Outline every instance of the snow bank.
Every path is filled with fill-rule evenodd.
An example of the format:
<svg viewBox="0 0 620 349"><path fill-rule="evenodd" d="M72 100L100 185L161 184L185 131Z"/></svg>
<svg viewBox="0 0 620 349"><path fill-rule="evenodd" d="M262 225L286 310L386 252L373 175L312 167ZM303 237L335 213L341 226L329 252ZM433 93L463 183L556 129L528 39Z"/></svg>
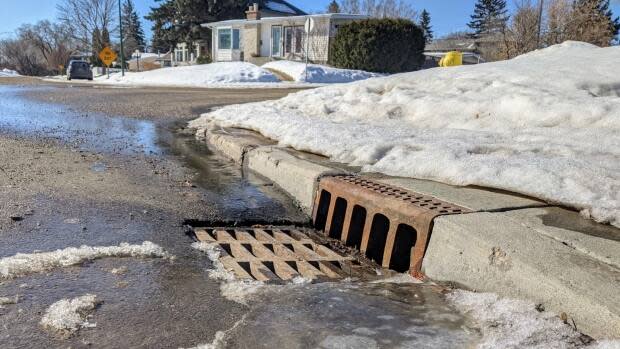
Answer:
<svg viewBox="0 0 620 349"><path fill-rule="evenodd" d="M501 299L496 294L478 293L459 290L449 293L447 298L458 310L471 317L481 332L482 340L478 345L478 349L511 348L575 348L583 347L582 335L566 324L556 315L549 312L535 310L535 305L524 301L509 299ZM588 348L620 347L620 341L604 341L599 343L595 343Z"/></svg>
<svg viewBox="0 0 620 349"><path fill-rule="evenodd" d="M5 68L0 70L0 77L15 77L20 76L16 71L12 70L10 70Z"/></svg>
<svg viewBox="0 0 620 349"><path fill-rule="evenodd" d="M379 74L358 70L339 69L321 65L311 64L308 65L308 73L306 79L306 64L299 62L280 60L267 63L261 67L263 68L277 71L289 76L296 82L318 83L322 84L333 83L347 83L382 76Z"/></svg>
<svg viewBox="0 0 620 349"><path fill-rule="evenodd" d="M171 86L194 87L207 87L220 85L246 83L274 83L279 82L278 78L270 72L250 63L240 62L227 62L223 63L218 63L179 67L165 68L144 72L127 72L124 78L120 73L113 73L109 80L106 76L102 76L95 79L96 83L101 84L114 84L144 86Z"/></svg>
<svg viewBox="0 0 620 349"><path fill-rule="evenodd" d="M205 115L190 125L202 129L211 122L256 130L284 145L325 155L336 161L363 166L364 171L382 172L389 175L430 179L457 185L478 185L518 192L576 208L598 221L620 226L620 67L620 47L600 48L584 43L566 42L507 61L471 66L433 69L301 92L276 101L226 107Z"/></svg>
<svg viewBox="0 0 620 349"><path fill-rule="evenodd" d="M48 308L41 321L41 325L46 329L54 331L64 336L69 336L80 329L87 327L95 327L97 324L89 323L87 319L90 313L94 311L98 303L95 295L88 294L83 296L72 299L63 299L53 304Z"/></svg>
<svg viewBox="0 0 620 349"><path fill-rule="evenodd" d="M109 257L161 258L174 258L169 254L163 248L151 242L147 241L139 245L131 245L124 242L118 246L98 247L83 246L78 248L72 247L60 250L49 252L26 254L17 254L13 256L0 259L0 278L12 278L23 275L51 270L55 268L64 267L75 265L88 261Z"/></svg>

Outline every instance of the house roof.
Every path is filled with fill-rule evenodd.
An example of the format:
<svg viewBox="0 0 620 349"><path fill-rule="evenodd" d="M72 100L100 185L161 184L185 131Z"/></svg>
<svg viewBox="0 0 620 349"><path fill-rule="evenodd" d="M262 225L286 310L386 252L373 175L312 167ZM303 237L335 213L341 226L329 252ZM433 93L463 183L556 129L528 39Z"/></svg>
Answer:
<svg viewBox="0 0 620 349"><path fill-rule="evenodd" d="M273 12L276 16L280 15L285 16L295 16L306 15L307 13L303 11L291 4L284 0L264 0L256 1L248 0L248 6L254 3L259 3L259 11L268 12Z"/></svg>
<svg viewBox="0 0 620 349"><path fill-rule="evenodd" d="M290 16L270 17L266 17L256 20L238 19L207 23L202 24L203 27L213 28L217 27L237 25L248 24L274 23L285 21L304 21L308 18L321 18L338 19L361 20L371 18L365 15L335 13L330 13L328 14L316 14L312 15Z"/></svg>

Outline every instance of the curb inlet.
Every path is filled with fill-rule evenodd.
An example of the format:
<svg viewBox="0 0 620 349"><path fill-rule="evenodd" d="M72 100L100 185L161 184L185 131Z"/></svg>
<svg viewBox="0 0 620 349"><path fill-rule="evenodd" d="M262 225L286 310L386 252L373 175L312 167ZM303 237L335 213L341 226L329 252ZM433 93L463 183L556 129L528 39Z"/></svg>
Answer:
<svg viewBox="0 0 620 349"><path fill-rule="evenodd" d="M437 216L468 213L472 211L454 204L429 196L396 187L375 182L361 177L349 175L340 175L331 177L325 177L320 180L313 211L313 222L316 229L324 232L327 236L341 241L348 246L359 250L368 258L382 266L400 272L409 272L415 277L422 278L421 266L430 237L433 221Z"/></svg>

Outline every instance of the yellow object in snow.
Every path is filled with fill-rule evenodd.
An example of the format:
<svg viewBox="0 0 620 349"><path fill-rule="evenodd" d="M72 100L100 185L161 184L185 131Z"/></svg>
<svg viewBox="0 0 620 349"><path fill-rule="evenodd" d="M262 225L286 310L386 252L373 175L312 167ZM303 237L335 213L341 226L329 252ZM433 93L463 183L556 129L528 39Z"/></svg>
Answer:
<svg viewBox="0 0 620 349"><path fill-rule="evenodd" d="M440 67L444 67L459 66L463 65L463 54L460 52L456 51L452 51L450 52L449 52L440 60L439 65Z"/></svg>

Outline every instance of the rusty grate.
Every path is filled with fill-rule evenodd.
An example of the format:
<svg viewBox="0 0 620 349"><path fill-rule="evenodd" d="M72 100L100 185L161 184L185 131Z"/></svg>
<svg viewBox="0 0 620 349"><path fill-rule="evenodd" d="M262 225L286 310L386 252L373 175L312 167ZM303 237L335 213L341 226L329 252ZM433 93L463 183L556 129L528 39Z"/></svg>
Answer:
<svg viewBox="0 0 620 349"><path fill-rule="evenodd" d="M278 280L288 280L298 277L317 279L325 278L330 279L345 277L349 275L353 259L341 256L326 246L315 242L303 230L296 228L284 228L270 227L268 228L194 228L194 233L199 241L218 245L222 251L220 260L226 269L232 272L241 279L253 279L261 281Z"/></svg>
<svg viewBox="0 0 620 349"><path fill-rule="evenodd" d="M468 213L470 210L436 198L396 187L379 183L358 176L346 175L321 178L315 201L313 215L313 221L316 229L324 231L329 237L340 240L348 246L356 248L383 267L402 272L410 271L415 277L422 277L421 268L423 259L429 240L433 221L436 216Z"/></svg>

